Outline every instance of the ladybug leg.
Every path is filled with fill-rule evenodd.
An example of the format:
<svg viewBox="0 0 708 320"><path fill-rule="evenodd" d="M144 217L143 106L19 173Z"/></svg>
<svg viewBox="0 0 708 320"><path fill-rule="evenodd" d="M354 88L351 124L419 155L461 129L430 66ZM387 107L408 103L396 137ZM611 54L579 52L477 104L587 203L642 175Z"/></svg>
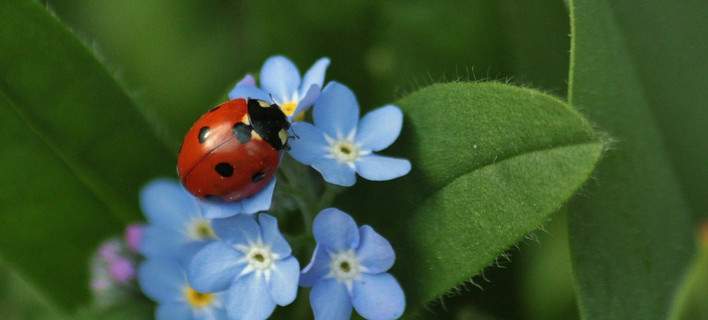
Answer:
<svg viewBox="0 0 708 320"><path fill-rule="evenodd" d="M294 132L295 131L291 129L289 130L290 136L289 134L288 138L293 139L293 138L296 139L300 139L300 137Z"/></svg>

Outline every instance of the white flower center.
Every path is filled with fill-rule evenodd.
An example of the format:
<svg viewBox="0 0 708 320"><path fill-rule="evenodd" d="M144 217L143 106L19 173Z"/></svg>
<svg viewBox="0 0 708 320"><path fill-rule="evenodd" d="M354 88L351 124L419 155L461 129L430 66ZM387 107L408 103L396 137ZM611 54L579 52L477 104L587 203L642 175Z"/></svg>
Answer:
<svg viewBox="0 0 708 320"><path fill-rule="evenodd" d="M358 159L360 154L360 150L358 146L354 143L346 139L342 139L333 142L330 146L330 153L334 159L340 162L345 163L352 163Z"/></svg>
<svg viewBox="0 0 708 320"><path fill-rule="evenodd" d="M274 255L269 247L261 244L256 244L251 246L246 254L246 260L249 266L255 270L263 271L268 270L271 268L275 259Z"/></svg>
<svg viewBox="0 0 708 320"><path fill-rule="evenodd" d="M241 275L243 275L255 272L257 277L264 276L266 281L270 281L271 274L276 268L275 261L279 259L279 255L272 251L270 246L265 244L260 239L259 241L245 245L236 245L235 249L243 253L244 257L242 258L241 263L245 263L246 267L242 270Z"/></svg>
<svg viewBox="0 0 708 320"><path fill-rule="evenodd" d="M188 227L187 231L190 238L194 240L204 240L215 239L216 237L215 233L209 221L205 219L196 219L191 222Z"/></svg>
<svg viewBox="0 0 708 320"><path fill-rule="evenodd" d="M347 251L339 252L331 255L330 268L330 275L338 281L350 285L352 281L359 277L363 269L354 251L349 250Z"/></svg>

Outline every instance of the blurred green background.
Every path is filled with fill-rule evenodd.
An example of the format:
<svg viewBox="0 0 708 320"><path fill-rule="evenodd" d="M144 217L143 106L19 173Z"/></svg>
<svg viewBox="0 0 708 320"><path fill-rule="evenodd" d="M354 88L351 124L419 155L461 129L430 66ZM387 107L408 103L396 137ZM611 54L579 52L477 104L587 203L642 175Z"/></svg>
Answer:
<svg viewBox="0 0 708 320"><path fill-rule="evenodd" d="M566 92L569 43L569 26L567 9L562 0L379 1L299 1L295 2L206 0L202 1L166 1L53 0L43 2L94 49L148 114L159 121L162 137L177 149L182 135L199 115L215 104L228 88L246 72L257 73L264 59L273 54L283 54L293 59L302 71L322 55L333 59L326 78L346 83L355 91L363 107L370 108L392 101L411 91L430 83L449 80L502 80L543 90L562 97ZM570 276L568 250L563 212L555 221L510 251L508 259L502 258L455 295L431 306L428 317L434 319L577 319ZM55 319L56 311L23 280L6 266L0 269L0 308L3 319Z"/></svg>

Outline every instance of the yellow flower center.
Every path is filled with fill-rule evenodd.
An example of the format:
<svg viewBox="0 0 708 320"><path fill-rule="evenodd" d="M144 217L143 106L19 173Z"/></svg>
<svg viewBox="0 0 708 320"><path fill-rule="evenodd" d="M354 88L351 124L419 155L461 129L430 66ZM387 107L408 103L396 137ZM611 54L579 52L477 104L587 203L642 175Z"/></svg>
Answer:
<svg viewBox="0 0 708 320"><path fill-rule="evenodd" d="M196 240L205 240L217 238L216 237L215 233L208 220L203 219L199 219L192 222L190 233L191 237Z"/></svg>
<svg viewBox="0 0 708 320"><path fill-rule="evenodd" d="M203 308L209 306L215 299L214 294L210 293L201 293L197 291L190 287L185 287L184 291L184 295L187 301L191 307L196 308Z"/></svg>
<svg viewBox="0 0 708 320"><path fill-rule="evenodd" d="M296 111L298 102L296 101L289 101L291 102L284 103L281 105L281 109L286 116L290 116Z"/></svg>

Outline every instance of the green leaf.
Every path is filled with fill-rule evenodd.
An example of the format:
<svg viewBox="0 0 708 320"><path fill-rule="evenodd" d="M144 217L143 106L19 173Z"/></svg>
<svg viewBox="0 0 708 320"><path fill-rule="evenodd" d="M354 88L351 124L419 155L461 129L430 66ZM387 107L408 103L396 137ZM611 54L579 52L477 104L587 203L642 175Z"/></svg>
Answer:
<svg viewBox="0 0 708 320"><path fill-rule="evenodd" d="M469 280L491 263L505 250L541 225L571 197L590 175L602 152L603 145L587 122L575 111L562 101L537 91L496 83L451 83L430 86L398 101L405 114L404 131L394 150L384 153L400 155L412 160L413 170L408 176L391 182L366 183L360 179L358 187L341 199L343 206L363 223L370 223L392 241L398 256L394 272L401 280L407 295L409 312L419 311L427 303L440 297ZM361 199L386 199L379 201L361 201Z"/></svg>
<svg viewBox="0 0 708 320"><path fill-rule="evenodd" d="M671 314L671 319L690 320L701 320L708 319L708 304L705 303L705 297L708 290L708 231L706 224L701 229L699 248L698 254L686 275L682 289L678 292L675 304Z"/></svg>
<svg viewBox="0 0 708 320"><path fill-rule="evenodd" d="M119 231L122 224L138 219L137 194L141 185L153 176L173 174L174 160L167 149L157 138L136 106L91 52L37 2L26 0L0 1L0 136L4 150L0 156L0 180L4 181L0 187L0 250L6 261L65 306L75 306L85 301L88 296L87 264L89 255L101 239Z"/></svg>
<svg viewBox="0 0 708 320"><path fill-rule="evenodd" d="M693 251L692 233L689 205L681 192L682 188L672 167L671 158L688 157L688 152L677 146L668 147L664 144L677 138L662 125L671 120L657 120L666 112L687 114L676 117L697 116L700 111L688 111L699 106L689 103L696 95L679 99L679 105L658 101L682 92L691 93L694 89L671 91L681 86L695 86L663 72L667 70L662 63L676 64L691 63L683 54L694 55L676 48L666 52L666 44L656 45L664 40L675 43L670 37L692 37L694 30L687 36L677 29L657 31L674 22L684 26L680 20L695 21L706 9L688 9L683 2L679 7L687 9L677 16L674 2L644 1L640 7L629 2L598 0L571 0L571 15L573 27L569 100L618 140L597 170L596 181L584 196L570 206L570 242L582 317L588 319L667 319L673 298ZM697 120L676 122L673 128L694 131ZM657 107L668 109L660 113L656 112ZM642 22L640 29L634 24ZM666 89L667 93L654 93ZM703 174L695 172L697 179Z"/></svg>

